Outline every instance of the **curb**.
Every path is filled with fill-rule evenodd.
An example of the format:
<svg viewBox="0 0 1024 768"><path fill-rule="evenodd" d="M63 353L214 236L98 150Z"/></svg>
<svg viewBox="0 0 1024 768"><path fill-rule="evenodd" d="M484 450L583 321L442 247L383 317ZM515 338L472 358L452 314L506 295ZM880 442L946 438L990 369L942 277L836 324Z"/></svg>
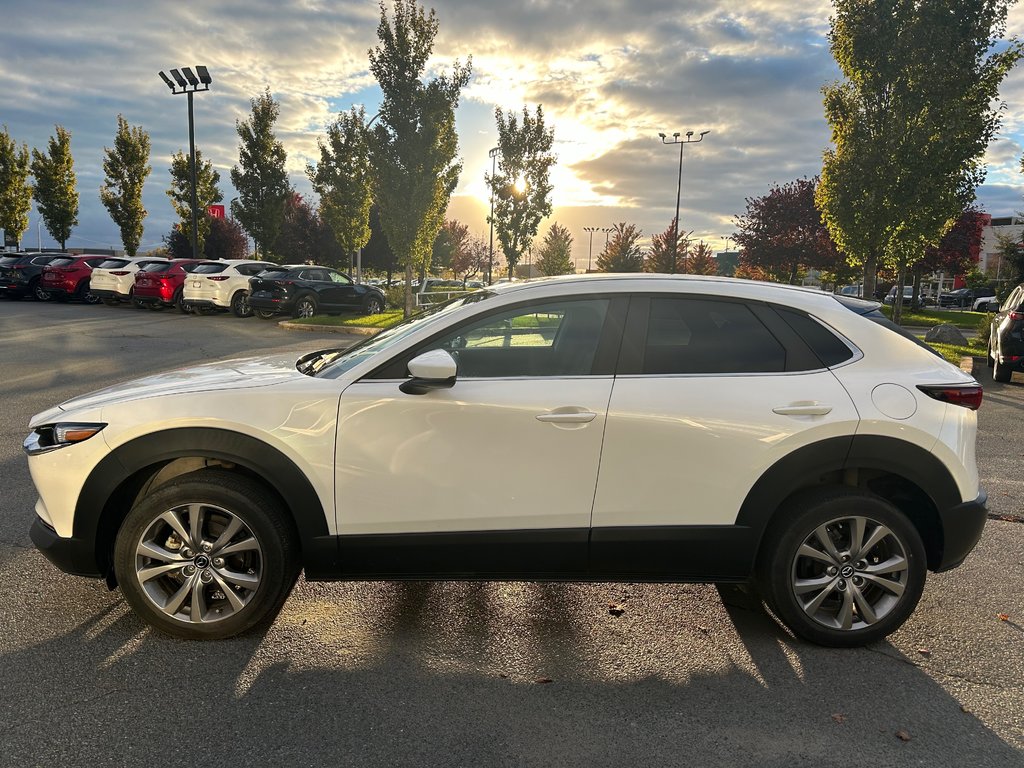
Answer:
<svg viewBox="0 0 1024 768"><path fill-rule="evenodd" d="M384 329L371 327L326 325L302 324L296 323L292 321L285 320L278 323L279 326L288 330L312 332L346 334L354 335L371 336L375 335Z"/></svg>

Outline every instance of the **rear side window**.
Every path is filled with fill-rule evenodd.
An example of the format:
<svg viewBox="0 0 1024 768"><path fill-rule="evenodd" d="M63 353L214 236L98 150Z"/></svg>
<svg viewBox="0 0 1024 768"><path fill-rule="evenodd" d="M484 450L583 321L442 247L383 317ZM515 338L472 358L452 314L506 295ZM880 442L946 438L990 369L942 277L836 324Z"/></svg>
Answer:
<svg viewBox="0 0 1024 768"><path fill-rule="evenodd" d="M108 269L117 269L126 265L130 262L124 259L107 259L100 263L97 268Z"/></svg>
<svg viewBox="0 0 1024 768"><path fill-rule="evenodd" d="M777 307L776 310L793 330L799 335L825 367L830 367L843 363L853 357L853 351L840 339L818 321L804 314L790 310Z"/></svg>
<svg viewBox="0 0 1024 768"><path fill-rule="evenodd" d="M267 266L264 264L243 264L236 267L237 272L242 275L249 276L254 276L265 270Z"/></svg>
<svg viewBox="0 0 1024 768"><path fill-rule="evenodd" d="M39 256L31 260L31 264L40 266L50 264L55 258L51 256Z"/></svg>
<svg viewBox="0 0 1024 768"><path fill-rule="evenodd" d="M786 350L746 305L740 303L680 297L680 298L651 298L641 369L642 374L702 374L780 372L786 368Z"/></svg>
<svg viewBox="0 0 1024 768"><path fill-rule="evenodd" d="M14 265L20 260L21 256L5 256L0 258L0 267L9 267Z"/></svg>
<svg viewBox="0 0 1024 768"><path fill-rule="evenodd" d="M215 274L223 272L227 268L227 264L208 263L204 263L196 266L191 272L195 274Z"/></svg>

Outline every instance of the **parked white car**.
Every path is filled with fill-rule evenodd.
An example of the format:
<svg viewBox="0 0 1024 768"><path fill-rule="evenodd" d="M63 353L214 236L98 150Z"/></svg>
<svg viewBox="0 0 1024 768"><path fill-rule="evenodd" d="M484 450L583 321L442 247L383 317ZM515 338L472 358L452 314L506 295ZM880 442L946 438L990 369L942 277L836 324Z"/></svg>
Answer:
<svg viewBox="0 0 1024 768"><path fill-rule="evenodd" d="M194 311L200 312L221 309L230 309L235 316L244 318L252 315L253 311L249 304L249 278L254 276L275 265L270 263L250 260L221 260L200 264L191 271L184 284L183 294L185 302L191 305Z"/></svg>
<svg viewBox="0 0 1024 768"><path fill-rule="evenodd" d="M753 582L777 615L799 636L825 645L850 646L878 641L902 625L921 597L927 572L959 566L979 540L987 516L975 462L976 412L983 394L979 383L884 318L877 303L792 287L728 279L657 275L590 275L510 284L474 292L420 314L345 351L227 361L161 374L82 396L34 416L24 448L39 497L31 538L47 557L68 572L106 578L146 622L169 634L190 638L229 637L275 615L303 567L309 579L487 579ZM492 477L497 470L506 482L466 484L464 477Z"/></svg>
<svg viewBox="0 0 1024 768"><path fill-rule="evenodd" d="M106 305L114 305L124 301L132 301L135 284L135 273L149 264L170 263L170 259L147 257L113 257L104 261L91 271L89 291Z"/></svg>

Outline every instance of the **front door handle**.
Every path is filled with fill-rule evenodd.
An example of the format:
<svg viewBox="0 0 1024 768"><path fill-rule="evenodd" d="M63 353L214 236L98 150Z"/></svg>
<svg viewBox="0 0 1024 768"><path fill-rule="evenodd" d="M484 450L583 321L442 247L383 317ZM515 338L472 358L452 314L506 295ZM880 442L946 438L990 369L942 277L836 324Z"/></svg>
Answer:
<svg viewBox="0 0 1024 768"><path fill-rule="evenodd" d="M572 411L562 412L557 411L549 413L536 415L536 420L547 423L576 424L583 424L591 422L596 418L597 414L593 412L585 411Z"/></svg>
<svg viewBox="0 0 1024 768"><path fill-rule="evenodd" d="M780 415L795 415L820 416L829 414L832 410L832 406L825 404L814 402L797 402L784 406L773 408L773 412Z"/></svg>

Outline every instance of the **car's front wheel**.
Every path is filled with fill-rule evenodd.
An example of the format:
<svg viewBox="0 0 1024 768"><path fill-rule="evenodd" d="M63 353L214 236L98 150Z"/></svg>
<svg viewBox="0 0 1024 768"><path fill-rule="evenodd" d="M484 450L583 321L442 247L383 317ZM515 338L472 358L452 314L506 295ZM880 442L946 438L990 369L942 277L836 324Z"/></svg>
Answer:
<svg viewBox="0 0 1024 768"><path fill-rule="evenodd" d="M822 645L838 647L860 646L881 640L901 626L914 610L922 593L926 577L926 556L920 535L905 515L888 501L858 489L836 488L804 496L785 509L764 540L759 561L760 591L783 622L800 637Z"/></svg>
<svg viewBox="0 0 1024 768"><path fill-rule="evenodd" d="M231 311L236 317L243 318L247 318L252 316L253 312L252 308L249 302L248 294L245 290L240 290L234 294L231 300Z"/></svg>
<svg viewBox="0 0 1024 768"><path fill-rule="evenodd" d="M314 316L317 310L317 303L315 298L311 296L303 296L296 301L294 312L294 316L298 318L310 318Z"/></svg>
<svg viewBox="0 0 1024 768"><path fill-rule="evenodd" d="M143 620L166 634L189 639L216 639L234 636L275 615L291 590L299 571L297 537L291 521L265 488L244 477L217 470L202 470L170 481L142 499L129 512L117 536L114 559L115 572L125 599Z"/></svg>
<svg viewBox="0 0 1024 768"><path fill-rule="evenodd" d="M364 315L374 315L383 312L384 308L384 303L379 296L370 294L364 301L363 306Z"/></svg>

